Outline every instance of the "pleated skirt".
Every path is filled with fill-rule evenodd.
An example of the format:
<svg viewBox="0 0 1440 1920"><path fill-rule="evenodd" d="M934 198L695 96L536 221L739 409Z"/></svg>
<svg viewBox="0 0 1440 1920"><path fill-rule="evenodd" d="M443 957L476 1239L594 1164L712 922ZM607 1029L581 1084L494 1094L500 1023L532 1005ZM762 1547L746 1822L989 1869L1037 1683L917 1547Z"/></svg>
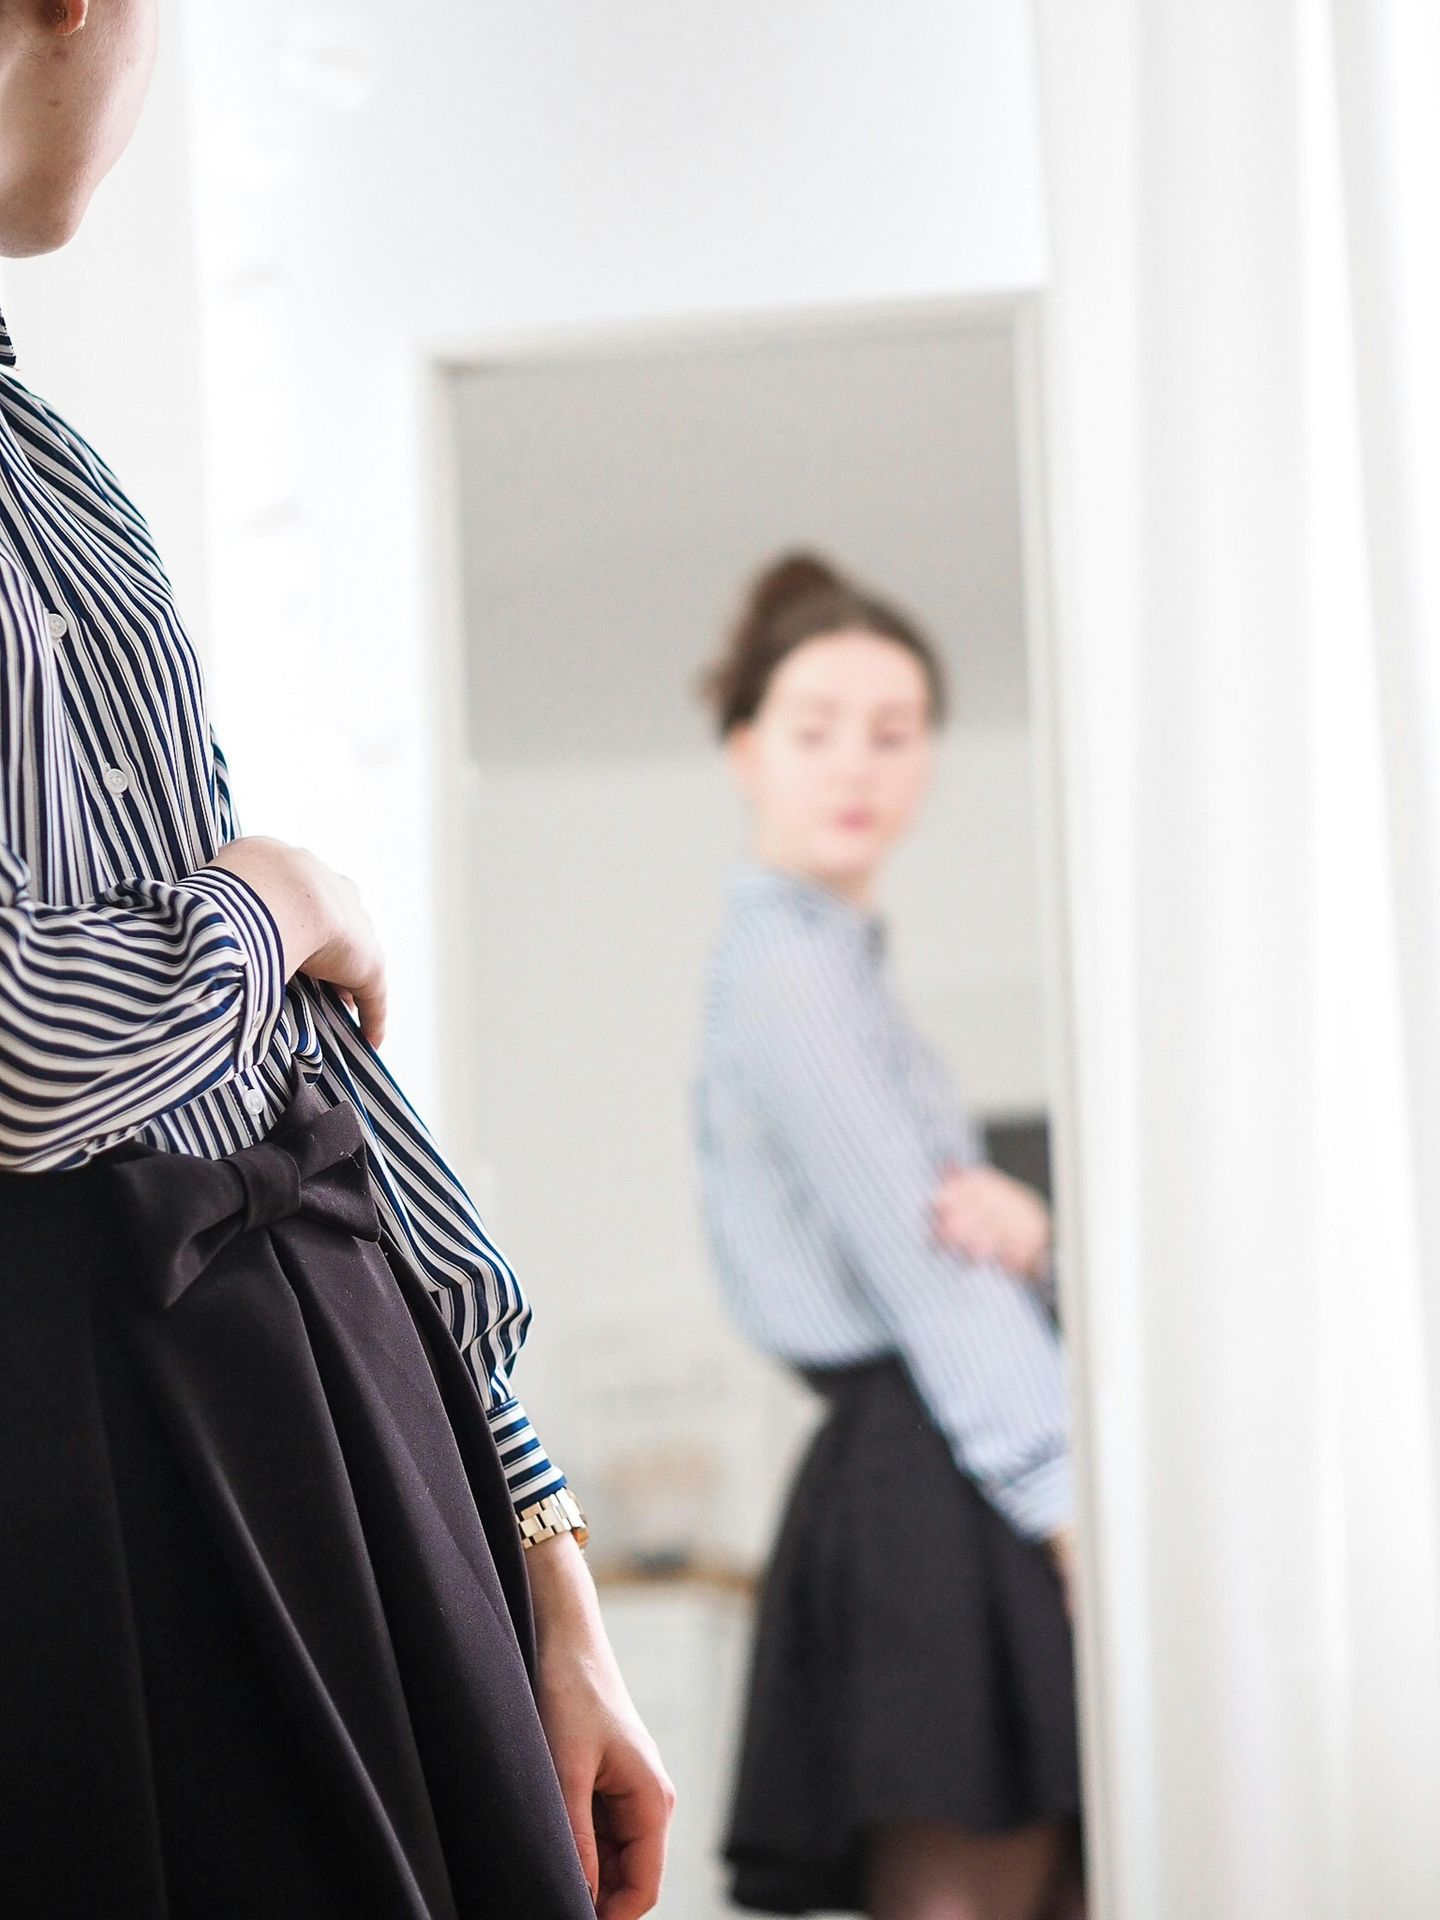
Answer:
<svg viewBox="0 0 1440 1920"><path fill-rule="evenodd" d="M117 1198L116 1169L150 1151L133 1145L72 1172L0 1177L0 1910L18 1920L291 1920L594 1920L532 1691L534 1649L525 1570L507 1486L478 1395L422 1283L378 1246L304 1210L231 1234L223 1251L171 1303ZM282 1123L298 1151L327 1104L307 1088ZM219 1162L196 1162L193 1178L213 1177Z"/></svg>
<svg viewBox="0 0 1440 1920"><path fill-rule="evenodd" d="M897 1360L806 1375L830 1403L792 1488L761 1596L726 1853L736 1905L761 1912L863 1911L866 1838L876 1827L903 1821L943 1821L976 1833L1004 1832L1038 1821L1077 1822L1080 1801L1071 1634L1058 1577L1043 1546L1019 1538L957 1468L947 1444Z"/></svg>

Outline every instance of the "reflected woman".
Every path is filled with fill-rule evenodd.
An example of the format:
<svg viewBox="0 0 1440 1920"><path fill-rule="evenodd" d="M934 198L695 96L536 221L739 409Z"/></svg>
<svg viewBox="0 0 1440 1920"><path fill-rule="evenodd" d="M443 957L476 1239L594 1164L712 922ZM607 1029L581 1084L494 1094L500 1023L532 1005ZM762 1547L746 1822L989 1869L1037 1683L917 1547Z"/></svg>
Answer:
<svg viewBox="0 0 1440 1920"><path fill-rule="evenodd" d="M913 823L927 788L945 693L936 651L907 617L808 555L782 558L758 580L707 686L731 772L750 809L753 860L736 875L711 971L698 1102L703 1191L714 1255L733 1312L754 1343L801 1373L826 1399L829 1411L798 1472L765 1582L727 1851L737 1905L760 1911L860 1910L882 1920L1031 1920L1060 1911L1073 1868L1079 1799L1068 1591L1073 1510L1060 1346L1052 1313L1049 1211L1037 1194L986 1165L976 1130L947 1072L892 997L875 903L887 856Z"/></svg>

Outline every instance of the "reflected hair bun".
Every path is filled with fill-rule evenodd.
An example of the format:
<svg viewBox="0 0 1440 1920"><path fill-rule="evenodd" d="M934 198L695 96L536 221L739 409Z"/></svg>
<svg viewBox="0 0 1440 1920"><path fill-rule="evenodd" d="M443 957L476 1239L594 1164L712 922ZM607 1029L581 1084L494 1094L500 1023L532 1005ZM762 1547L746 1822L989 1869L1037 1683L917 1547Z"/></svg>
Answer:
<svg viewBox="0 0 1440 1920"><path fill-rule="evenodd" d="M835 569L812 553L797 550L780 556L770 563L751 583L746 611L752 619L778 619L794 604L810 595L842 589L845 583Z"/></svg>

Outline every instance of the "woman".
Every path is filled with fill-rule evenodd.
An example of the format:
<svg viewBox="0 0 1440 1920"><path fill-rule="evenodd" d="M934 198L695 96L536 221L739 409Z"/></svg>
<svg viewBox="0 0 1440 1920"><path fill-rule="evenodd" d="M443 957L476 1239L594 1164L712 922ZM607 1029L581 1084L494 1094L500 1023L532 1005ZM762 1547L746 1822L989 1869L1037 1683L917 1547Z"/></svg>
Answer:
<svg viewBox="0 0 1440 1920"><path fill-rule="evenodd" d="M356 890L305 850L238 834L223 760L210 742L198 667L143 521L90 448L7 372L0 373L0 1541L0 1881L6 1913L252 1920L260 1912L402 1920L632 1920L655 1903L671 1793L609 1653L582 1555L582 1516L509 1388L529 1309L469 1202L376 1054L386 1024L385 967ZM152 64L155 0L0 0L0 252L19 256L62 245L133 129Z"/></svg>
<svg viewBox="0 0 1440 1920"><path fill-rule="evenodd" d="M737 1903L770 1912L857 1908L885 1920L1031 1920L1054 1900L1073 1845L1078 1802L1071 1652L1066 1606L1072 1502L1060 1352L1049 1302L1050 1220L1040 1196L985 1165L976 1132L944 1067L905 1020L888 989L874 904L887 855L912 824L926 788L945 700L936 653L910 621L808 556L790 556L760 577L708 686L730 769L749 807L754 860L737 875L711 973L698 1107L703 1184L714 1255L733 1310L750 1338L809 1378L830 1406L794 1486L764 1589L728 1851Z"/></svg>

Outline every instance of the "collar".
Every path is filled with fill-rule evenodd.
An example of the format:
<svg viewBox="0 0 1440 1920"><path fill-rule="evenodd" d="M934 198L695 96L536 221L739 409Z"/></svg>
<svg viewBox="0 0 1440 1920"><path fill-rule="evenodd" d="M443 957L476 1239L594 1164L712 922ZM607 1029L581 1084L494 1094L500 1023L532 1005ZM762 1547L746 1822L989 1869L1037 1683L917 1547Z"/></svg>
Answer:
<svg viewBox="0 0 1440 1920"><path fill-rule="evenodd" d="M788 904L862 942L877 959L884 953L885 927L882 917L858 906L818 881L755 861L744 863L733 872L730 883L732 896L738 901L755 900Z"/></svg>
<svg viewBox="0 0 1440 1920"><path fill-rule="evenodd" d="M16 354L2 313L0 313L0 366L13 367L16 363Z"/></svg>

